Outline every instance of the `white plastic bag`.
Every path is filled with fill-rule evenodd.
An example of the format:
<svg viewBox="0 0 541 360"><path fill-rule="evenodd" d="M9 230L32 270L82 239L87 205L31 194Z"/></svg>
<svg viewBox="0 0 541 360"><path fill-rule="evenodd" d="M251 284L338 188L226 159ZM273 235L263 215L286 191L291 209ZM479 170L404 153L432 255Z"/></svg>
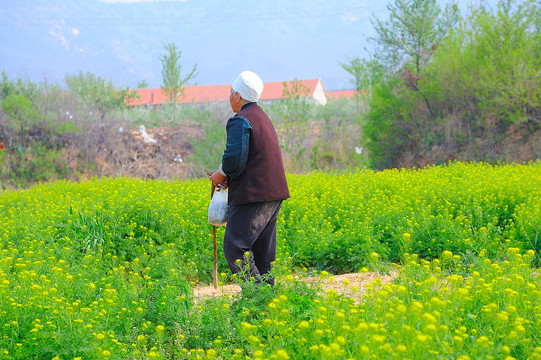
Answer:
<svg viewBox="0 0 541 360"><path fill-rule="evenodd" d="M223 189L215 191L210 203L208 210L208 221L211 225L218 226L222 226L226 225L229 213L228 194L227 190Z"/></svg>

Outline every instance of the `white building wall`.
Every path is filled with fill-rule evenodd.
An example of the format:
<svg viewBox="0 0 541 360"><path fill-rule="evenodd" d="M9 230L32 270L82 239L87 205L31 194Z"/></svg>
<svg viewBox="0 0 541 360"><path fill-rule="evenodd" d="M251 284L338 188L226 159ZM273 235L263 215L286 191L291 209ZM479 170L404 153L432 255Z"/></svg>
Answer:
<svg viewBox="0 0 541 360"><path fill-rule="evenodd" d="M313 98L315 103L321 105L325 105L327 102L327 98L321 81L318 81L316 87L314 91Z"/></svg>

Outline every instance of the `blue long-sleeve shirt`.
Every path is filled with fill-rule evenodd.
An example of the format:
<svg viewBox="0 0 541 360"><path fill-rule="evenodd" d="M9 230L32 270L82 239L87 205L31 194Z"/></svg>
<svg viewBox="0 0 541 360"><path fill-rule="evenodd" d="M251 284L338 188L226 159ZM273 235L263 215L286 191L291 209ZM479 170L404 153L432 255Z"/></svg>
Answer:
<svg viewBox="0 0 541 360"><path fill-rule="evenodd" d="M248 157L252 127L250 123L242 116L236 115L229 119L226 127L227 137L226 147L222 159L222 170L229 179L234 179L239 177L245 170ZM248 107L251 103L244 105Z"/></svg>

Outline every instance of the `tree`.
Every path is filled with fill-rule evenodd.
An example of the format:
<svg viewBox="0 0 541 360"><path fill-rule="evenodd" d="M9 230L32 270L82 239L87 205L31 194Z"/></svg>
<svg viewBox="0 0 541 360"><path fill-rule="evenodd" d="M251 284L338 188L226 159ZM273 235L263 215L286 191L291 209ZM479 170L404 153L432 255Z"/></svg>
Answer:
<svg viewBox="0 0 541 360"><path fill-rule="evenodd" d="M174 43L173 43L163 45L167 53L161 55L160 59L162 63L162 73L163 83L161 87L162 91L168 100L169 103L173 105L174 111L174 120L176 123L176 102L184 97L184 87L187 82L196 76L197 65L194 65L193 69L183 79L181 76L181 67L180 60L182 52L178 50Z"/></svg>
<svg viewBox="0 0 541 360"><path fill-rule="evenodd" d="M380 64L375 60L368 60L355 57L348 62L350 63L340 63L341 67L353 76L353 80L351 81L355 86L355 90L359 92L362 90L367 91L372 88L375 82L379 80L384 74Z"/></svg>
<svg viewBox="0 0 541 360"><path fill-rule="evenodd" d="M149 86L148 82L144 79L142 80L140 80L137 84L137 89L144 89L148 87Z"/></svg>
<svg viewBox="0 0 541 360"><path fill-rule="evenodd" d="M41 94L41 92L37 84L29 80L24 81L20 78L16 81L10 80L7 74L3 71L0 76L0 100L3 99L12 94L17 94L21 95L25 97L32 102L34 102L38 99Z"/></svg>
<svg viewBox="0 0 541 360"><path fill-rule="evenodd" d="M376 58L381 59L392 73L402 71L401 75L408 86L419 92L425 103L432 119L436 117L426 94L420 92L418 84L422 71L429 61L439 46L459 20L457 4L452 3L448 5L443 13L435 0L394 0L394 4L387 5L390 15L388 20L383 22L377 18L371 19L377 34L375 38L370 39L376 43Z"/></svg>
<svg viewBox="0 0 541 360"><path fill-rule="evenodd" d="M18 136L25 144L29 142L28 134L30 129L37 124L38 118L38 113L31 100L22 95L13 93L4 98L2 102L2 109L6 115L6 123L7 127L6 131L9 147L13 146L12 145L14 135L11 130L18 134Z"/></svg>
<svg viewBox="0 0 541 360"><path fill-rule="evenodd" d="M282 96L285 98L292 98L297 99L306 98L310 91L310 88L302 83L300 80L294 79L296 80L291 81L291 86L289 86L287 82L283 82L283 87Z"/></svg>
<svg viewBox="0 0 541 360"><path fill-rule="evenodd" d="M365 118L364 130L366 147L370 154L372 166L378 168L393 166L397 158L408 149L417 149L424 136L423 129L437 121L438 117L437 111L431 103L431 94L427 94L423 91L422 82L425 69L440 45L458 22L458 6L452 2L442 11L435 0L394 0L386 6L390 14L387 20L371 19L375 32L374 37L367 39L375 45L369 60L354 59L342 66L355 77L356 86L370 86L370 99L369 110Z"/></svg>
<svg viewBox="0 0 541 360"><path fill-rule="evenodd" d="M362 89L367 87L367 83L366 78L368 74L366 70L365 62L367 61L358 57L355 57L348 62L350 63L340 63L340 66L345 70L351 75L353 76L353 80L351 81L355 86L355 90L359 91Z"/></svg>
<svg viewBox="0 0 541 360"><path fill-rule="evenodd" d="M392 72L400 70L405 66L414 70L417 79L424 66L428 63L440 44L459 20L458 6L454 3L447 5L443 13L435 0L394 0L394 4L387 5L390 14L388 21L382 21L376 18L370 19L377 35L368 39L376 44L374 57L385 63Z"/></svg>
<svg viewBox="0 0 541 360"><path fill-rule="evenodd" d="M96 76L89 72L83 74L81 70L77 75L66 75L65 80L70 92L74 94L82 105L89 109L95 109L100 115L102 121L108 112L119 109L125 108L127 102L136 96L136 92L132 91L128 88L118 88L110 81L102 77Z"/></svg>
<svg viewBox="0 0 541 360"><path fill-rule="evenodd" d="M521 1L506 0L498 2L497 11L490 13L484 7L472 12L471 26L466 23L461 45L463 50L459 57L465 61L455 75L472 90L479 101L479 106L486 113L495 113L507 123L519 123L529 121L540 123L541 105L541 4L537 1Z"/></svg>
<svg viewBox="0 0 541 360"><path fill-rule="evenodd" d="M16 92L16 87L15 82L11 81L5 71L2 71L1 76L0 74L1 79L0 84L0 100L5 98L11 94Z"/></svg>
<svg viewBox="0 0 541 360"><path fill-rule="evenodd" d="M366 60L355 57L347 63L341 63L341 66L353 76L355 84L357 90L366 89L386 75L401 76L409 87L420 92L418 85L422 72L439 46L457 23L459 19L457 5L453 3L448 4L443 12L435 0L395 0L387 5L390 14L388 20L384 21L372 17L371 22L375 29L377 35L367 39L375 45L371 60ZM426 94L420 93L432 117L435 117Z"/></svg>

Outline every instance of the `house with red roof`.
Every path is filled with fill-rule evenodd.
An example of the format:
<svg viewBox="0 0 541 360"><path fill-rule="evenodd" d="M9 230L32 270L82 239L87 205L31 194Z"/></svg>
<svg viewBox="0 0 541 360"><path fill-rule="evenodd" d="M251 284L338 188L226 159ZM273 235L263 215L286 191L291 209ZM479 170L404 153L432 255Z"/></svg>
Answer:
<svg viewBox="0 0 541 360"><path fill-rule="evenodd" d="M277 100L291 98L303 98L316 104L325 105L327 101L327 95L321 79L312 79L310 80L297 80L281 82L270 82L264 83L264 89L260 99L260 103L269 103ZM177 101L178 104L199 104L228 101L231 89L231 85L188 85L184 87L184 96ZM154 89L137 89L138 99L132 99L128 104L129 107L138 106L153 106L165 104L168 100L160 88Z"/></svg>
<svg viewBox="0 0 541 360"><path fill-rule="evenodd" d="M353 98L357 92L356 90L339 90L335 91L327 91L326 94L328 99L350 98Z"/></svg>

